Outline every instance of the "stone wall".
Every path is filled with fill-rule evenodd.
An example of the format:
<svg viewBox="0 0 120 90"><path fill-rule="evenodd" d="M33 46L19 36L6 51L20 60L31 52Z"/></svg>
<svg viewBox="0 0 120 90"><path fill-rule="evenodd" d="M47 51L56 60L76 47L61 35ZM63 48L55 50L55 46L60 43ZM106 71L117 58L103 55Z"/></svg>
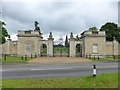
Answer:
<svg viewBox="0 0 120 90"><path fill-rule="evenodd" d="M40 45L42 45L38 42L41 42L42 36L42 34L40 32L36 31L20 31L19 29L18 34L18 39L17 54L21 56L22 56L26 55L30 57L32 55L30 54L35 55L36 53L36 55L40 54ZM26 51L26 44L29 44L30 46L30 51Z"/></svg>
<svg viewBox="0 0 120 90"><path fill-rule="evenodd" d="M37 55L39 48L37 44L38 44L38 38L36 37L19 37L18 41L18 45L17 50L18 50L17 54L23 56L24 55L28 55L29 57L32 53L34 56L35 52ZM26 44L30 44L30 50L31 51L27 52L25 46Z"/></svg>
<svg viewBox="0 0 120 90"><path fill-rule="evenodd" d="M120 44L119 42L118 51L118 55L120 55Z"/></svg>
<svg viewBox="0 0 120 90"><path fill-rule="evenodd" d="M10 54L17 55L17 41L11 41L10 44Z"/></svg>
<svg viewBox="0 0 120 90"><path fill-rule="evenodd" d="M17 54L17 41L7 41L7 42L1 45L0 44L0 48L3 48L1 49L2 53L2 54L6 54L15 55Z"/></svg>
<svg viewBox="0 0 120 90"><path fill-rule="evenodd" d="M113 55L113 42L111 41L112 42L108 41L110 42L106 42L106 49L105 52L106 50L106 55Z"/></svg>
<svg viewBox="0 0 120 90"><path fill-rule="evenodd" d="M88 54L93 55L106 55L105 46L106 43L104 42L104 38L100 37L94 37L96 38L92 37L85 37L85 54L90 55ZM98 50L97 51L99 52L95 53L93 51L93 45L96 44L98 45Z"/></svg>
<svg viewBox="0 0 120 90"><path fill-rule="evenodd" d="M97 56L101 56L101 54L103 58L106 54L105 50L106 42L105 36L105 32L101 31L97 32L99 31L92 32L94 31L86 31L82 33L82 37L84 41L83 42L83 53L84 55L82 56L88 55L95 56L93 55ZM93 46L94 44L98 45L97 52L98 53L94 53L93 50Z"/></svg>
<svg viewBox="0 0 120 90"><path fill-rule="evenodd" d="M2 55L2 44L0 44L0 55Z"/></svg>
<svg viewBox="0 0 120 90"><path fill-rule="evenodd" d="M82 53L81 51L83 57L87 56L85 55L90 55L94 56L94 55L98 56L103 55L102 57L106 56L107 55L120 55L120 43L119 43L115 40L110 42L106 42L105 33L106 32L100 31L98 32L86 31L81 34L82 35L80 40L77 41L73 36L68 40L70 40L69 55L71 57L75 57L76 55L76 45L79 44L80 44L82 48L81 49ZM0 53L4 54L8 54L22 56L26 55L29 56L37 54L41 55L41 46L42 44L46 44L47 46L47 56L53 56L53 37L52 39L51 34L48 39L49 40L42 40L42 37L40 33L36 31L27 31L29 32L22 31L18 31L18 41L14 41L8 40L5 44L1 45L0 44L0 48L2 48L2 51L1 49ZM97 53L93 53L93 44L97 44L98 46L98 51ZM26 50L25 45L29 43L30 45L30 50L28 53Z"/></svg>
<svg viewBox="0 0 120 90"><path fill-rule="evenodd" d="M2 54L7 54L8 52L7 53L8 44L7 46L8 42L5 43L0 46L2 48L1 52L2 50Z"/></svg>

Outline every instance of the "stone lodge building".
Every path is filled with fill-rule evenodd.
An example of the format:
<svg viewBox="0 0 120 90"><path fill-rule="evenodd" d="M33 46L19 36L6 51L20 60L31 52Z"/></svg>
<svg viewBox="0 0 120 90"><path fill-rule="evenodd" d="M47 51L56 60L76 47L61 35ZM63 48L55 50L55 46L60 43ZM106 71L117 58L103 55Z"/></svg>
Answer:
<svg viewBox="0 0 120 90"><path fill-rule="evenodd" d="M120 55L120 43L118 43L115 39L112 41L106 41L106 35L104 31L93 31L87 30L89 31L84 31L81 35L80 39L78 40L75 39L72 33L71 34L69 40L69 57L76 57L76 45L79 44L80 44L80 56L85 57L86 57L86 55L96 56L105 57L107 55ZM42 33L36 30L26 31L20 31L19 29L18 34L18 41L11 41L11 39L8 39L6 43L1 45L0 44L0 48L2 48L2 54L14 55L21 56L28 55L26 56L31 56L31 54L35 55L33 54L41 55L41 46L42 44L46 44L47 48L47 56L49 57L53 57L54 55L53 51L54 47L53 48L54 39L52 34L51 31L47 40L43 40Z"/></svg>

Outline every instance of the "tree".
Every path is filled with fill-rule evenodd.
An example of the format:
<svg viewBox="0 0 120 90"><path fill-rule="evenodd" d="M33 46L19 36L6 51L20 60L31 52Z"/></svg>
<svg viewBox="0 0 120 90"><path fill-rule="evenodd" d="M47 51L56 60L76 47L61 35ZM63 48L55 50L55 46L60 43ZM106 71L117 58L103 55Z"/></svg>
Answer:
<svg viewBox="0 0 120 90"><path fill-rule="evenodd" d="M6 42L5 36L6 37L10 37L10 36L7 31L8 30L4 27L6 24L4 22L0 21L0 44L2 44Z"/></svg>
<svg viewBox="0 0 120 90"><path fill-rule="evenodd" d="M118 27L118 29L116 33L116 39L120 44L120 27Z"/></svg>
<svg viewBox="0 0 120 90"><path fill-rule="evenodd" d="M66 34L65 46L66 47L68 47L69 46L68 39L67 35Z"/></svg>
<svg viewBox="0 0 120 90"><path fill-rule="evenodd" d="M88 29L92 31L97 31L98 30L97 27L92 27Z"/></svg>
<svg viewBox="0 0 120 90"><path fill-rule="evenodd" d="M117 41L119 41L120 43L120 27L118 27L118 25L114 23L110 22L107 22L106 24L101 27L100 31L105 31L106 33L106 40L109 41L113 41L113 37L115 37Z"/></svg>

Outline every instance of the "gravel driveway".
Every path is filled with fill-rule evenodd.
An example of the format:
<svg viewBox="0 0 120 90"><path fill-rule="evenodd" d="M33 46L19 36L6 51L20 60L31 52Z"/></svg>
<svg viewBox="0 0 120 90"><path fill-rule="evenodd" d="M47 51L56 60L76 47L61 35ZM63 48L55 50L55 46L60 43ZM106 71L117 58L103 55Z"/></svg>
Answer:
<svg viewBox="0 0 120 90"><path fill-rule="evenodd" d="M91 62L91 60L85 58L79 57L40 57L33 59L27 62L32 63L70 63L83 62Z"/></svg>

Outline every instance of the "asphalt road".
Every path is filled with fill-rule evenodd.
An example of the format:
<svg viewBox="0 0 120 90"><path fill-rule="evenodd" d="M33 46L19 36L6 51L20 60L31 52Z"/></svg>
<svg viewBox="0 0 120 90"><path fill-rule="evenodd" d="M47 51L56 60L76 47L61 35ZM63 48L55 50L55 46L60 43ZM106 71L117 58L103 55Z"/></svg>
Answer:
<svg viewBox="0 0 120 90"><path fill-rule="evenodd" d="M70 77L81 76L85 76L92 75L93 65L95 64L97 68L97 74L106 73L113 73L118 72L118 61L101 61L97 62L90 62L84 63L86 62L82 63L57 63L41 64L24 63L18 64L20 63L15 63L3 64L2 66L2 70L0 70L1 73L2 71L2 79L12 79L29 78L47 78L64 77Z"/></svg>

